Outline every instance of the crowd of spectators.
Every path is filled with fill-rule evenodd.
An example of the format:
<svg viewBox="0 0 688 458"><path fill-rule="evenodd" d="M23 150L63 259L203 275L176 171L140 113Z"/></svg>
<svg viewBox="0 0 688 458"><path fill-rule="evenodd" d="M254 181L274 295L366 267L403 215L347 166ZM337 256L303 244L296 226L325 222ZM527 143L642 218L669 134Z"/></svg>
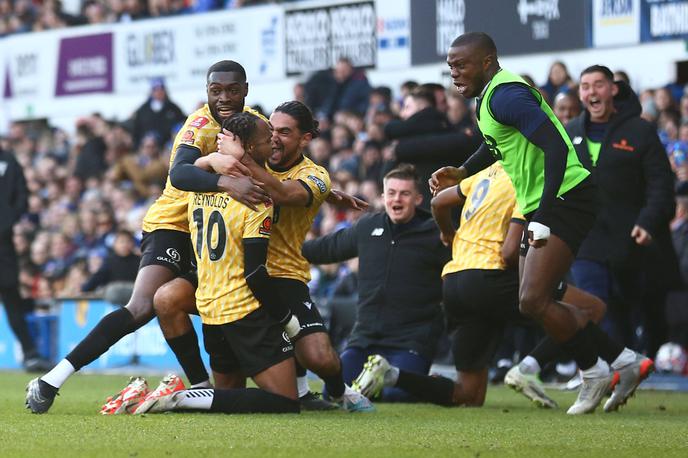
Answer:
<svg viewBox="0 0 688 458"><path fill-rule="evenodd" d="M81 0L79 11L67 11L60 0L44 0L40 1L24 0L0 0L0 37L18 33L48 30L80 25L125 22L151 18L207 12L214 10L229 9L273 3L279 3L290 0Z"/></svg>
<svg viewBox="0 0 688 458"><path fill-rule="evenodd" d="M23 167L30 193L28 213L15 228L14 240L20 261L20 279L23 295L40 303L63 297L80 295L97 287L112 273L112 263L119 267L136 265L130 256L136 248L112 250L117 236L126 239L129 233L139 242L142 218L149 206L160 194L165 182L175 124L170 122L165 132L140 128L140 118L135 114L125 122L108 121L96 113L77 120L75 136L38 122L13 122L1 148L13 152ZM460 165L482 141L476 127L473 107L454 90L435 83L408 81L399 87L371 86L363 70L353 68L348 60L342 58L332 70L317 73L295 86L293 97L308 104L320 119L323 135L311 143L308 155L330 172L333 187L366 199L373 211L382 209L382 176L401 162L414 164L426 183L431 172L443 165ZM674 171L679 193L676 219L671 224L684 279L688 279L688 214L686 201L688 173L688 93L671 86L639 92L644 118L655 122ZM540 92L554 107L555 114L565 121L580 113L576 83L562 62L556 62ZM318 298L349 297L356 292L357 264L355 259L342 264L313 268L312 293ZM360 217L360 212L338 208L324 204L309 236L319 236L349 226ZM0 0L0 13L9 6L20 7L22 1ZM150 98L141 108L150 103L162 83L155 81ZM429 195L426 193L422 206L429 206ZM44 2L43 7L56 3Z"/></svg>

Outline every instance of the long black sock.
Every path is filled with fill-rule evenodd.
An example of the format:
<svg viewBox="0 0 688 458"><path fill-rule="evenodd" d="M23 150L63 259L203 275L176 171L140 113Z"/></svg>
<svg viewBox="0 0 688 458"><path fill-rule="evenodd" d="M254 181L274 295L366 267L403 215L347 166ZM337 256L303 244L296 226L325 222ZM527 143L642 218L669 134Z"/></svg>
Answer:
<svg viewBox="0 0 688 458"><path fill-rule="evenodd" d="M595 341L600 357L610 364L621 354L624 349L624 347L609 337L607 333L602 330L599 326L595 325L593 329Z"/></svg>
<svg viewBox="0 0 688 458"><path fill-rule="evenodd" d="M445 406L449 406L453 405L454 381L444 377L423 375L400 370L396 386L404 390L422 400Z"/></svg>
<svg viewBox="0 0 688 458"><path fill-rule="evenodd" d="M307 370L297 361L295 361L296 371L296 376L298 377L302 377L307 375Z"/></svg>
<svg viewBox="0 0 688 458"><path fill-rule="evenodd" d="M244 389L220 390L214 390L214 396L210 410L211 412L234 413L300 413L300 404L298 400L293 400L286 397L255 388L246 388Z"/></svg>
<svg viewBox="0 0 688 458"><path fill-rule="evenodd" d="M584 328L577 331L572 338L567 341L562 343L561 347L567 355L574 359L580 369L585 370L596 364L599 354L597 350L595 332L596 325L592 322L589 322Z"/></svg>
<svg viewBox="0 0 688 458"><path fill-rule="evenodd" d="M77 371L95 360L103 354L114 344L126 335L132 332L142 325L137 325L131 313L125 308L120 308L103 317L93 329L66 357L66 358Z"/></svg>
<svg viewBox="0 0 688 458"><path fill-rule="evenodd" d="M322 376L325 386L328 395L334 398L340 398L344 394L345 390L345 384L343 378L341 367L340 366L340 370L334 375L330 376Z"/></svg>
<svg viewBox="0 0 688 458"><path fill-rule="evenodd" d="M545 367L548 364L556 360L563 353L561 345L556 342L549 336L546 336L540 340L535 348L528 354L535 359L536 359L541 369Z"/></svg>
<svg viewBox="0 0 688 458"><path fill-rule="evenodd" d="M0 290L0 296L4 304L9 325L21 345L23 354L25 358L38 356L34 341L30 334L26 320L26 313L17 286L9 288L4 288Z"/></svg>
<svg viewBox="0 0 688 458"><path fill-rule="evenodd" d="M169 346L174 353L177 359L192 386L209 380L209 376L201 357L197 334L192 327L190 332L174 338L166 339Z"/></svg>

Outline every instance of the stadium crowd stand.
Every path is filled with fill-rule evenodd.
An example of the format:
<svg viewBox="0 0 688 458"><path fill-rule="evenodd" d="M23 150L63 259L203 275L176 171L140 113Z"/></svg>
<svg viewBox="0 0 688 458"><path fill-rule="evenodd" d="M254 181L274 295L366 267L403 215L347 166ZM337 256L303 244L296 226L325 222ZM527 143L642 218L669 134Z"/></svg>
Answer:
<svg viewBox="0 0 688 458"><path fill-rule="evenodd" d="M154 18L206 12L221 9L231 9L273 3L279 3L283 1L257 0L92 0L82 1L80 9L76 14L65 11L60 0L33 1L28 0L1 0L0 5L0 37L12 34L57 29L77 25L125 22Z"/></svg>

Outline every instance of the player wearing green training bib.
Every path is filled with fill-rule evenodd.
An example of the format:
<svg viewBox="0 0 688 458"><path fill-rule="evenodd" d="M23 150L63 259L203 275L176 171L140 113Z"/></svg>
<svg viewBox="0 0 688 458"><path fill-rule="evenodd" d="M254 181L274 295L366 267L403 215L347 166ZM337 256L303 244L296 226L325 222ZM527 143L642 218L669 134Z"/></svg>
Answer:
<svg viewBox="0 0 688 458"><path fill-rule="evenodd" d="M606 362L599 358L600 348L609 342L608 336L582 313L570 305L554 299L555 288L569 270L580 245L594 223L596 191L588 172L581 164L563 127L538 92L517 75L500 68L495 43L484 33L472 32L460 36L452 43L447 59L453 81L459 92L467 98L477 97L477 117L485 143L460 167L444 167L435 172L429 182L433 192L452 186L499 160L513 183L518 204L529 223L521 245L519 300L521 311L541 324L553 342L574 359L582 370L584 380L579 398L567 413L576 414L593 411L611 385L613 377Z"/></svg>

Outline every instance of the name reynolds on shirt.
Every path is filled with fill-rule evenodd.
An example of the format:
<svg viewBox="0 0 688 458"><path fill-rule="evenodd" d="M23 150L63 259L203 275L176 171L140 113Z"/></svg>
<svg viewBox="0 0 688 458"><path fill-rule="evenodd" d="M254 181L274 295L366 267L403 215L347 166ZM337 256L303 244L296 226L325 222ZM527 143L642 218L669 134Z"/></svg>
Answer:
<svg viewBox="0 0 688 458"><path fill-rule="evenodd" d="M229 196L218 194L194 193L193 204L195 206L212 207L220 209L225 209L231 199Z"/></svg>

